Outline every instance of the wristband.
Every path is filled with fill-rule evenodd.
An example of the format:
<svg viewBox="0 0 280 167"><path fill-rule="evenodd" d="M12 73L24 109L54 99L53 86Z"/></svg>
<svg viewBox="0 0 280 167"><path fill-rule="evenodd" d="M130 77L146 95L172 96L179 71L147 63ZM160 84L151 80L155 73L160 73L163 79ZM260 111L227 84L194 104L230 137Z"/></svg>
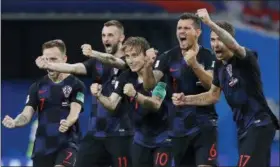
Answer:
<svg viewBox="0 0 280 167"><path fill-rule="evenodd" d="M138 92L136 92L133 98L135 100L136 100L138 96Z"/></svg>

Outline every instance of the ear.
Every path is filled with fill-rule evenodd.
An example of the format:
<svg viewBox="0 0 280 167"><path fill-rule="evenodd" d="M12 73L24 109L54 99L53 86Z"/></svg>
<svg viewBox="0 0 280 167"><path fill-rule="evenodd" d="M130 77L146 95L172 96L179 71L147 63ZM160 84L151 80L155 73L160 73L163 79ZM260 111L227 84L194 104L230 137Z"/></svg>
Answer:
<svg viewBox="0 0 280 167"><path fill-rule="evenodd" d="M199 29L199 28L195 30L198 38L199 38L202 32L201 29Z"/></svg>
<svg viewBox="0 0 280 167"><path fill-rule="evenodd" d="M125 39L125 35L123 34L121 34L120 39L120 41L122 44Z"/></svg>
<svg viewBox="0 0 280 167"><path fill-rule="evenodd" d="M66 63L68 58L66 54L63 58L63 62L65 62Z"/></svg>

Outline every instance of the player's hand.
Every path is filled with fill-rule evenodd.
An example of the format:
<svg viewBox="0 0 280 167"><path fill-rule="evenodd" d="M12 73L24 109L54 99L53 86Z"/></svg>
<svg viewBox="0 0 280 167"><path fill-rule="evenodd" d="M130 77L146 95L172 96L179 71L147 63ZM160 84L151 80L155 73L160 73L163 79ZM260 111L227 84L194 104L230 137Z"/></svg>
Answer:
<svg viewBox="0 0 280 167"><path fill-rule="evenodd" d="M130 97L134 97L136 95L136 91L134 87L131 83L129 83L125 85L123 89L123 93L128 96Z"/></svg>
<svg viewBox="0 0 280 167"><path fill-rule="evenodd" d="M92 48L90 44L83 44L81 47L83 55L88 56L86 57L91 57L93 53L92 52Z"/></svg>
<svg viewBox="0 0 280 167"><path fill-rule="evenodd" d="M2 123L5 127L10 128L15 128L15 120L9 116L7 115L6 115L3 120Z"/></svg>
<svg viewBox="0 0 280 167"><path fill-rule="evenodd" d="M196 15L206 24L210 23L211 21L209 14L206 8L201 8L203 9L198 9Z"/></svg>
<svg viewBox="0 0 280 167"><path fill-rule="evenodd" d="M196 64L197 62L196 55L197 57L198 51L200 49L195 50L192 48L189 49L189 50L184 53L184 59L188 65L192 67L192 66Z"/></svg>
<svg viewBox="0 0 280 167"><path fill-rule="evenodd" d="M145 62L145 67L152 67L155 60L157 56L158 51L153 48L151 48L146 51Z"/></svg>
<svg viewBox="0 0 280 167"><path fill-rule="evenodd" d="M70 122L64 119L63 118L60 122L59 131L63 133L67 131L71 125L70 126Z"/></svg>
<svg viewBox="0 0 280 167"><path fill-rule="evenodd" d="M37 66L41 69L48 69L49 65L47 59L43 56L39 56L35 61Z"/></svg>
<svg viewBox="0 0 280 167"><path fill-rule="evenodd" d="M102 89L102 85L98 84L99 83L95 83L91 85L90 89L93 96L99 97L101 93Z"/></svg>
<svg viewBox="0 0 280 167"><path fill-rule="evenodd" d="M179 106L185 105L184 102L185 95L182 93L173 93L172 96L172 101L174 105Z"/></svg>

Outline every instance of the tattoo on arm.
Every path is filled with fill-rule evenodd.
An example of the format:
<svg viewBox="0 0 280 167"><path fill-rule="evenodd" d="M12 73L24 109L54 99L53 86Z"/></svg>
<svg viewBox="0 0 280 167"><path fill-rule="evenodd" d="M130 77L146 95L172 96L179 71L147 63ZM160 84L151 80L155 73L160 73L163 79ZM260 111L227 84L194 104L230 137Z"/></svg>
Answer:
<svg viewBox="0 0 280 167"><path fill-rule="evenodd" d="M15 120L15 126L21 126L26 125L29 121L29 120L25 115L21 114L17 116Z"/></svg>

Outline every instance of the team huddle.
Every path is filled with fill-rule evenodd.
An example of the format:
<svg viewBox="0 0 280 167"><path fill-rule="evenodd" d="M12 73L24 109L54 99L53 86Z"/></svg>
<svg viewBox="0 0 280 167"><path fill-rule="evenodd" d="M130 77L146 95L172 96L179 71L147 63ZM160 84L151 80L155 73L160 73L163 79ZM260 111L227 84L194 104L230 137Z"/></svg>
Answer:
<svg viewBox="0 0 280 167"><path fill-rule="evenodd" d="M20 127L28 124L37 110L38 114L38 125L32 158L34 167L171 167L173 159L175 167L214 167L219 166L217 159L217 121L218 117L215 108L215 104L219 99L222 90L233 112L238 131L238 146L239 156L238 167L270 167L270 148L276 131L279 127L278 121L269 108L264 95L262 86L259 66L257 60L257 53L238 44L234 37L235 33L232 25L226 21L215 22L211 20L206 9L199 9L196 14L190 13L183 13L178 20L176 34L179 45L159 55L157 50L153 49L144 37L130 37L125 40L124 27L119 21L113 20L106 22L102 30L102 40L106 53L102 53L92 49L91 45L85 44L81 46L83 54L89 58L86 62L67 64L66 47L62 40L54 40L44 43L42 47L42 55L36 59L36 65L41 69L47 70L48 74L31 85L23 111L14 119L6 115L2 122L5 127L10 128ZM78 121L79 115L83 110L86 89L84 83L72 74L88 75L92 77L91 94L97 99L92 101L92 106L90 116L90 124L86 135L82 138ZM205 48L197 42L202 32L201 27L201 21L211 29L210 40L212 51Z"/></svg>

